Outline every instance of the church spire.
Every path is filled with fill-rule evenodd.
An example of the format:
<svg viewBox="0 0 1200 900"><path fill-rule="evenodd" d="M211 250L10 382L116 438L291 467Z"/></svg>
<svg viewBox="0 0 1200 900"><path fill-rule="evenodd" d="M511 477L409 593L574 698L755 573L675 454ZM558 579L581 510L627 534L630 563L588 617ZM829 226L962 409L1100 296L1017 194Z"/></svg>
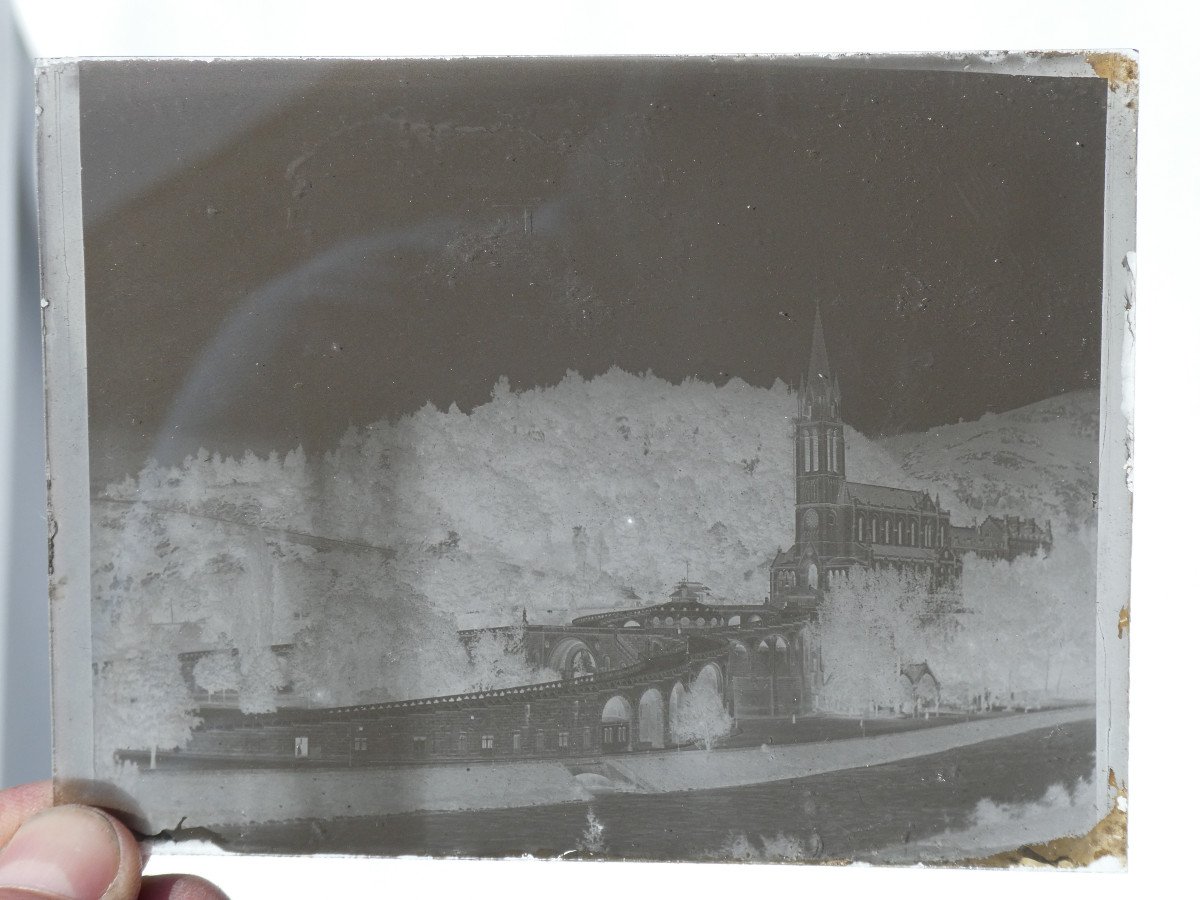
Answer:
<svg viewBox="0 0 1200 900"><path fill-rule="evenodd" d="M815 390L823 382L828 386L832 387L833 377L825 342L819 301L815 306L814 322L812 343L809 360L808 379L809 386Z"/></svg>
<svg viewBox="0 0 1200 900"><path fill-rule="evenodd" d="M822 569L825 560L846 558L850 526L843 493L846 481L844 428L840 415L840 388L829 359L819 305L815 307L807 372L800 385L801 405L795 431L795 529L799 566L812 592L828 585ZM771 596L777 601L781 595L777 589Z"/></svg>
<svg viewBox="0 0 1200 900"><path fill-rule="evenodd" d="M808 362L808 373L806 379L802 379L800 391L804 397L805 412L809 418L837 420L840 418L840 387L838 379L833 370L826 345L819 302L815 306L811 347Z"/></svg>

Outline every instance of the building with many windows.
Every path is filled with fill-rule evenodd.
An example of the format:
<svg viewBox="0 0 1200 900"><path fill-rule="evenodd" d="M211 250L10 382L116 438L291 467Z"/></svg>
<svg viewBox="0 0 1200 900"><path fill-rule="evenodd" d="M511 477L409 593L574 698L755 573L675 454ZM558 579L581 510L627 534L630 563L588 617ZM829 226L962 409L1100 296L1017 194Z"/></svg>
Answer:
<svg viewBox="0 0 1200 900"><path fill-rule="evenodd" d="M847 477L840 386L830 363L819 308L816 312L807 374L799 384L795 434L795 541L789 550L779 549L771 564L770 603L777 607L813 605L831 580L857 566L875 567L887 565L921 573L935 587L957 582L961 575L963 555L973 551L984 557L1011 559L1020 554L1049 550L1053 540L1048 522L1044 528L1030 519L989 517L981 526L953 527L938 497L922 491L855 482Z"/></svg>

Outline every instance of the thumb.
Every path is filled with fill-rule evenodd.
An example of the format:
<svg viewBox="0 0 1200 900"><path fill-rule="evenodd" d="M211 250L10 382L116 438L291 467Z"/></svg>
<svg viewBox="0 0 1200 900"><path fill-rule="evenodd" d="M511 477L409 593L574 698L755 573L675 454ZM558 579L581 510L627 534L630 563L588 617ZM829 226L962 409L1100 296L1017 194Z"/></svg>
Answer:
<svg viewBox="0 0 1200 900"><path fill-rule="evenodd" d="M46 810L24 823L0 853L0 900L26 900L51 897L75 900L126 900L136 896L140 881L141 857L134 839L105 814L84 806L62 806Z"/></svg>

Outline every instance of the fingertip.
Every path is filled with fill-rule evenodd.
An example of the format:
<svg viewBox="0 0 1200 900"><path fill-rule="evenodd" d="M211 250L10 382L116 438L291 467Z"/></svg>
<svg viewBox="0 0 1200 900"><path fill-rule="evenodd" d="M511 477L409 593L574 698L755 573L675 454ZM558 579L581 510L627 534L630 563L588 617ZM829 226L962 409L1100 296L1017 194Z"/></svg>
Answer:
<svg viewBox="0 0 1200 900"><path fill-rule="evenodd" d="M44 811L25 822L0 852L0 896L32 894L78 898L82 900L122 900L135 897L140 877L140 855L131 835L110 817L97 810L81 806L60 806Z"/></svg>
<svg viewBox="0 0 1200 900"><path fill-rule="evenodd" d="M139 900L230 900L226 894L207 880L191 875L159 875L143 879Z"/></svg>
<svg viewBox="0 0 1200 900"><path fill-rule="evenodd" d="M110 887L103 896L103 900L122 900L127 897L132 898L139 897L139 890L142 879L141 875L145 861L141 846L130 830L110 814L101 811L100 815L104 816L109 822L117 836L119 845L120 861L117 875Z"/></svg>
<svg viewBox="0 0 1200 900"><path fill-rule="evenodd" d="M53 806L53 789L51 781L40 781L4 789L0 794L0 847L5 844L21 824L39 812Z"/></svg>

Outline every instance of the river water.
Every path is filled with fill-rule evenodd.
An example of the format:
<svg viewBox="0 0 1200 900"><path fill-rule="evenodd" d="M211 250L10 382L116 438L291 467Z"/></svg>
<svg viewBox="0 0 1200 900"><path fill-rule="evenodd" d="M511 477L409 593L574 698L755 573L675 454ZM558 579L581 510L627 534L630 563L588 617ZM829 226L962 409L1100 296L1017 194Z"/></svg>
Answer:
<svg viewBox="0 0 1200 900"><path fill-rule="evenodd" d="M794 844L808 857L854 858L971 825L980 800L1009 804L1037 802L1053 784L1071 786L1093 772L1094 721L1081 721L895 763L746 787L667 794L609 794L592 801L531 808L442 813L416 813L378 817L251 826L225 835L238 849L252 852L452 855L493 857L529 854L552 856L582 854L590 816L602 829L593 828L591 848L606 857L633 859L722 859Z"/></svg>

